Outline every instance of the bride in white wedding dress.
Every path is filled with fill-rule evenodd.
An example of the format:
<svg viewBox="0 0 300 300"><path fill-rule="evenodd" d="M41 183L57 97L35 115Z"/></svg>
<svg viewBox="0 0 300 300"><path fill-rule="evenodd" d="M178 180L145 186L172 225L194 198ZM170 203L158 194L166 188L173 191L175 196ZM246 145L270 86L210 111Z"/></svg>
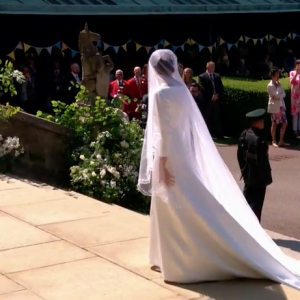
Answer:
<svg viewBox="0 0 300 300"><path fill-rule="evenodd" d="M235 180L220 156L209 133L202 116L194 100L177 71L177 57L169 50L156 50L149 59L149 112L141 160L138 187L141 192L152 197L150 218L151 222L150 245L150 263L160 268L165 281L183 283L224 280L238 278L267 278L290 286L300 290L300 263L286 256L261 227L256 217L247 203Z"/></svg>

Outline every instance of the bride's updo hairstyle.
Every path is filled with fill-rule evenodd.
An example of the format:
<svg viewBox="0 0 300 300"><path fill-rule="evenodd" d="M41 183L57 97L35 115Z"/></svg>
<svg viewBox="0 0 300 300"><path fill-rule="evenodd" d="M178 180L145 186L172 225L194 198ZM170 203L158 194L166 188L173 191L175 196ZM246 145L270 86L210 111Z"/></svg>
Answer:
<svg viewBox="0 0 300 300"><path fill-rule="evenodd" d="M175 72L176 68L175 69L176 62L176 58L173 52L169 50L165 49L167 50L160 50L155 53L155 52L151 55L150 59L150 63L158 74L162 76L170 76Z"/></svg>

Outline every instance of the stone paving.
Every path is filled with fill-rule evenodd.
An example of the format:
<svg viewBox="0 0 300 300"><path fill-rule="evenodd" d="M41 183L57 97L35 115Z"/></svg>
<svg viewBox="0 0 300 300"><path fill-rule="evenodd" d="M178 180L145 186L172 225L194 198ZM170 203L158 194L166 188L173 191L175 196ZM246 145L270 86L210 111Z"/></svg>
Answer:
<svg viewBox="0 0 300 300"><path fill-rule="evenodd" d="M160 274L151 270L147 260L149 218L116 206L111 206L76 193L70 192L7 177L1 175L0 182L0 300L144 300L255 300L300 300L300 292L284 286L268 281L241 280L226 282L198 284L177 286L164 283ZM298 241L270 232L273 238L290 243ZM289 249L282 248L287 254L300 259L300 254Z"/></svg>

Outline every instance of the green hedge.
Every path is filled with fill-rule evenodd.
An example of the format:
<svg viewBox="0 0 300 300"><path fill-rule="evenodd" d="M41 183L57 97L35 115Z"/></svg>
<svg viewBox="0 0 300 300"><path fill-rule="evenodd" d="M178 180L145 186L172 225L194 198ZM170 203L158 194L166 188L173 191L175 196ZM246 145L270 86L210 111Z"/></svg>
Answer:
<svg viewBox="0 0 300 300"><path fill-rule="evenodd" d="M237 136L244 130L246 125L245 114L250 111L259 108L267 108L268 101L267 86L270 80L257 80L238 78L229 78L223 77L222 79L225 90L222 106L222 115L224 131L225 134L231 136ZM285 100L288 118L290 118L290 87L288 78L281 79L281 83L287 94ZM269 114L266 119L266 127L270 127L271 123Z"/></svg>

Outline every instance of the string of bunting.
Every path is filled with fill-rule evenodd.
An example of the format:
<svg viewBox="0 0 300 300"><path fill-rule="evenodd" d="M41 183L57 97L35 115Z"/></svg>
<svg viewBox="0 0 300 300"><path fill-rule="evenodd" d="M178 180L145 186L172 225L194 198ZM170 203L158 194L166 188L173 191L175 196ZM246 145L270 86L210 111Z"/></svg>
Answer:
<svg viewBox="0 0 300 300"><path fill-rule="evenodd" d="M153 46L144 46L133 41L129 41L121 46L114 46L103 42L103 49L104 51L112 47L117 54L121 48L127 51L127 47L128 43L134 43L136 47L136 51L139 51L141 49L145 49L149 53L152 49L157 50L161 44L164 48L168 47L174 52L179 49L184 50L185 45L197 45L200 53L204 49L208 49L211 53L218 46L223 45L227 45L229 51L233 47L238 47L238 43L241 42L247 43L251 40L255 46L259 42L263 44L264 40L269 41L276 40L278 45L282 42L287 42L287 39L295 39L296 37L300 37L300 35L293 33L289 33L285 38L281 39L277 38L272 35L267 35L259 39L255 39L247 36L241 36L236 42L232 44L227 42L219 36L214 44L210 46L205 46L200 44L189 38L188 40L181 45L173 45L166 40L162 40L157 44ZM22 50L26 52L30 49L35 49L38 55L43 51L47 51L50 55L53 49L57 49L63 52L68 49L71 51L72 57L75 57L79 52L69 47L63 42L59 42L51 46L45 47L36 47L25 43L19 42L12 52L10 52L7 56L14 60L15 60L15 51L18 49ZM102 47L101 41L98 46Z"/></svg>

